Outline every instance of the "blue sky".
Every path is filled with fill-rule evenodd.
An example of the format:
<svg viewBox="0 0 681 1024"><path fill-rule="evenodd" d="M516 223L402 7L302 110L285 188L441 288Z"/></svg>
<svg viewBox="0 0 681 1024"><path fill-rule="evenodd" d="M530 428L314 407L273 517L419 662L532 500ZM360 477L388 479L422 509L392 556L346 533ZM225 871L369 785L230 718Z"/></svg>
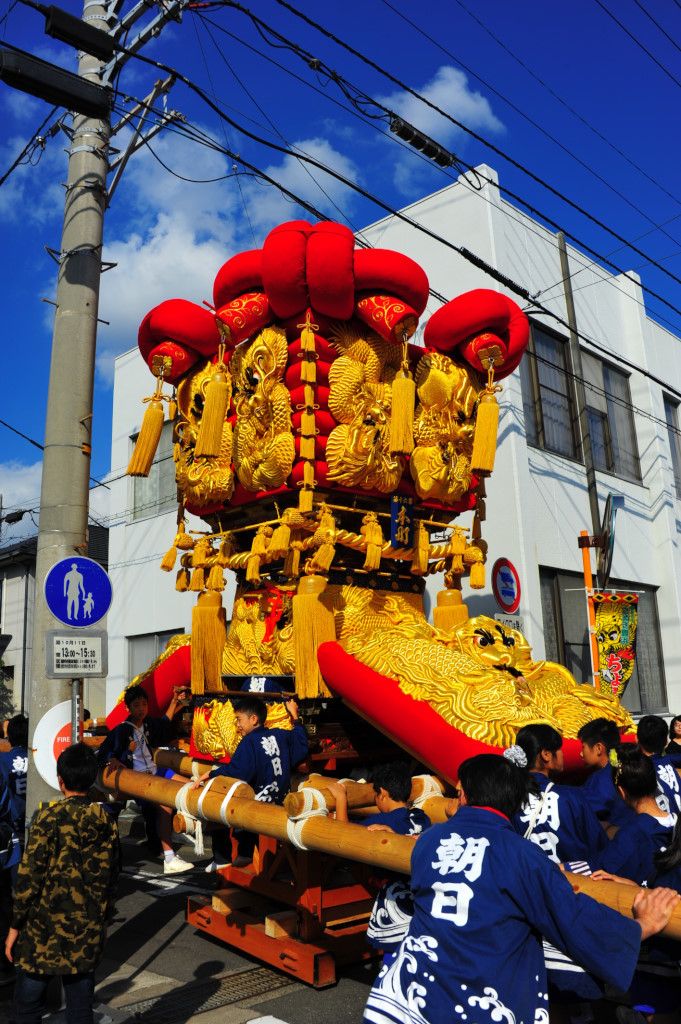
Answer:
<svg viewBox="0 0 681 1024"><path fill-rule="evenodd" d="M460 0L349 0L328 4L299 0L296 8L378 65L373 69L274 0L263 0L251 9L266 23L367 95L399 114L470 164L488 163L499 172L501 184L623 269L639 272L645 285L681 311L681 263L681 192L678 187L681 5L658 2L647 7L657 26L635 0L575 0L570 4ZM216 270L234 252L259 245L272 226L302 213L276 190L248 175L233 176L232 159L168 129L131 159L106 215L103 259L119 264L102 278L100 317L111 322L99 331L94 415L92 475L100 479L110 470L110 437L113 357L136 344L137 327L147 310L166 297L209 299ZM285 48L268 45L246 14L233 8L201 5L167 28L142 52L175 68L221 102L230 119L259 136L311 155L397 208L450 183L458 171L443 171L397 143L384 120L358 115L336 83ZM4 387L0 418L38 441L43 442L53 309L41 299L54 299L57 269L43 247L59 249L68 140L61 130L28 163L17 168L0 188ZM227 124L181 82L167 98L192 127L232 150L328 214L358 229L384 215L374 203L315 170L312 175L293 157L269 149ZM0 489L6 509L39 507L40 451L0 425ZM34 135L51 106L0 84L0 178ZM43 17L28 7L0 0L0 39L75 71L75 52L43 35ZM147 94L159 72L132 59L119 76L118 111ZM389 81L378 69L389 72L484 138L476 140ZM512 164L521 165L644 252L642 257ZM647 312L681 336L681 314L647 296ZM27 516L21 525L2 527L0 544L35 528ZM106 495L95 491L93 510L106 521ZM155 157L185 179L223 179L197 185L172 176ZM80 16L82 3L67 0L61 6ZM486 141L503 151L510 161L492 151Z"/></svg>

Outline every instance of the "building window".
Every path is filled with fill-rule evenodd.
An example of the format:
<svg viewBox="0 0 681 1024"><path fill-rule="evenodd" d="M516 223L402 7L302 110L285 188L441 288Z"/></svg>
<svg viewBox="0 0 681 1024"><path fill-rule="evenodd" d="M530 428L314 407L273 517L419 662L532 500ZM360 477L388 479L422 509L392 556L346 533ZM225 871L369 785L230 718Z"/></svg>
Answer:
<svg viewBox="0 0 681 1024"><path fill-rule="evenodd" d="M565 573L549 568L540 568L541 599L546 659L565 665L579 683L593 683L589 641L587 609L582 575ZM623 705L632 713L659 713L667 711L667 701L655 588L643 585L611 580L607 590L622 591L633 590L639 594L635 666L622 698Z"/></svg>
<svg viewBox="0 0 681 1024"><path fill-rule="evenodd" d="M139 519L174 510L177 504L177 487L175 479L175 468L173 458L173 424L167 421L163 427L161 438L148 477L133 477L132 519ZM133 445L136 440L135 435L132 439Z"/></svg>
<svg viewBox="0 0 681 1024"><path fill-rule="evenodd" d="M567 342L532 323L528 353L529 357L521 362L521 377L527 444L573 459L579 458L579 450L575 406L569 370Z"/></svg>
<svg viewBox="0 0 681 1024"><path fill-rule="evenodd" d="M182 627L164 632L138 635L126 638L127 644L128 679L131 680L147 670L156 659L164 650L169 640L173 637L184 632Z"/></svg>
<svg viewBox="0 0 681 1024"><path fill-rule="evenodd" d="M676 496L681 499L681 435L679 430L678 417L678 405L665 396L664 401L665 418L667 424L668 436L671 453L671 458Z"/></svg>
<svg viewBox="0 0 681 1024"><path fill-rule="evenodd" d="M612 473L620 477L638 482L641 478L635 430L629 388L628 376L615 369L587 352L582 351L582 363L585 381L586 404L594 465L597 470Z"/></svg>

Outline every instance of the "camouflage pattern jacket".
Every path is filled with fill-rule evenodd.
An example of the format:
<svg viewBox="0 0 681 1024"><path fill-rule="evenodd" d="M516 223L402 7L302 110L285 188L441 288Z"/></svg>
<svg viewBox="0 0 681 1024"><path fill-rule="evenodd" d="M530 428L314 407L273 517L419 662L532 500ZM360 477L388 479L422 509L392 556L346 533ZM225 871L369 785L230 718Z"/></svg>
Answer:
<svg viewBox="0 0 681 1024"><path fill-rule="evenodd" d="M88 797L72 796L39 812L30 830L23 859L19 867L14 899L12 926L19 931L14 950L14 962L27 972L46 974L71 974L93 970L100 960L104 942L104 926L113 911L119 868L119 852L117 827L114 821L98 803L90 803Z"/></svg>

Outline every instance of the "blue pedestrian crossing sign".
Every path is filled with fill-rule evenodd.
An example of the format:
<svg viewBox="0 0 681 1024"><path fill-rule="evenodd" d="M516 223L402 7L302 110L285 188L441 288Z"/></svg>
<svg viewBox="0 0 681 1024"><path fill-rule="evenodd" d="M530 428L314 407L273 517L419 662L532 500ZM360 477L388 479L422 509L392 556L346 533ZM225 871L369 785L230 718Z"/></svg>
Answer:
<svg viewBox="0 0 681 1024"><path fill-rule="evenodd" d="M45 599L51 613L62 623L71 627L82 628L89 627L102 619L107 613L111 604L113 594L111 581L105 570L96 562L89 558L78 556L70 556L56 563L49 571L45 579Z"/></svg>

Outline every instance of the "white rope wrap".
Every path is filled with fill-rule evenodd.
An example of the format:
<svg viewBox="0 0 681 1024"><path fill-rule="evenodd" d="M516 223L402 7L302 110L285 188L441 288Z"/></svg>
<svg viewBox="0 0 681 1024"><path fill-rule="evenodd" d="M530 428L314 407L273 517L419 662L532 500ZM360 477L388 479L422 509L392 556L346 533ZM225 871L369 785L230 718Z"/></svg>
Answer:
<svg viewBox="0 0 681 1024"><path fill-rule="evenodd" d="M221 821L226 825L229 824L226 817L227 806L236 791L244 783L240 780L237 780L232 785L222 801L219 811Z"/></svg>
<svg viewBox="0 0 681 1024"><path fill-rule="evenodd" d="M312 788L299 789L304 798L303 808L299 814L290 817L287 823L287 835L292 845L301 850L308 850L302 839L303 827L311 817L320 816L328 816L329 812L322 794L320 790Z"/></svg>
<svg viewBox="0 0 681 1024"><path fill-rule="evenodd" d="M422 795L412 802L412 806L421 809L426 800L434 796L442 796L442 788L436 779L429 775L423 774L414 777L423 780L424 785Z"/></svg>
<svg viewBox="0 0 681 1024"><path fill-rule="evenodd" d="M187 802L188 793L193 789L193 782L188 782L179 789L175 798L175 804L177 809L184 815L187 826L186 833L190 835L193 834L195 841L195 851L198 856L204 856L203 828L201 820L190 812Z"/></svg>
<svg viewBox="0 0 681 1024"><path fill-rule="evenodd" d="M191 777L194 782L204 773L206 769L206 765L196 761L192 761L192 770Z"/></svg>
<svg viewBox="0 0 681 1024"><path fill-rule="evenodd" d="M206 795L213 783L215 777L208 779L204 784L204 786L198 800L197 807L198 812L203 815L202 805Z"/></svg>

